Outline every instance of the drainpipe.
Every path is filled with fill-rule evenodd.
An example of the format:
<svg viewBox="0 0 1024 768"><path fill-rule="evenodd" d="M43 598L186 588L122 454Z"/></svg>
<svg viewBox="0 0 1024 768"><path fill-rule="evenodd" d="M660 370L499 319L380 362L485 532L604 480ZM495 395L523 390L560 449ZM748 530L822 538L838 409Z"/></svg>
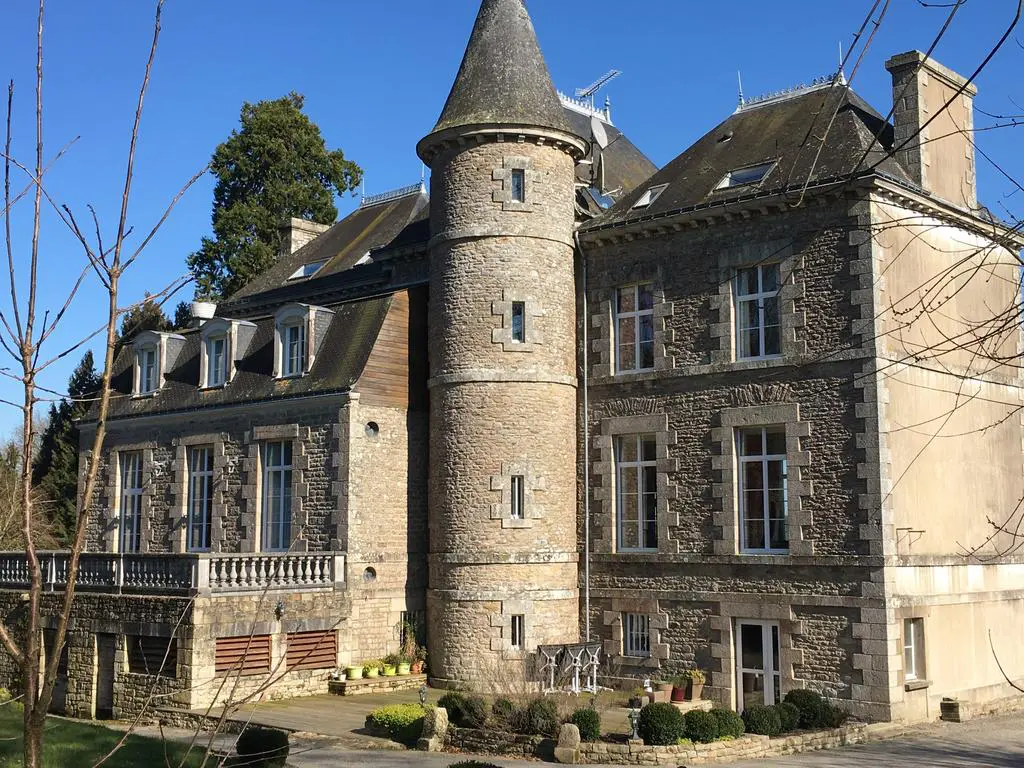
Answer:
<svg viewBox="0 0 1024 768"><path fill-rule="evenodd" d="M589 326L587 264L577 230L574 236L581 263L582 279L583 348L583 428L584 446L583 451L584 473L584 601L585 623L585 642L591 642L590 569L590 492L589 439Z"/></svg>

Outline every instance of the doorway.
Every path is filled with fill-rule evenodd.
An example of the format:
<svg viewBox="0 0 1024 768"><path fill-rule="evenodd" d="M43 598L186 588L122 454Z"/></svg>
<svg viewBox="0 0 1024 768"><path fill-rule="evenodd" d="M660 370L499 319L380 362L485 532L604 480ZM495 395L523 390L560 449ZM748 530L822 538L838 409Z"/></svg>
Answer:
<svg viewBox="0 0 1024 768"><path fill-rule="evenodd" d="M66 641L61 649L50 708L50 713L62 715L66 714L66 704L68 681L68 645ZM44 633L44 644L45 662L48 666L55 652L56 631L47 629Z"/></svg>
<svg viewBox="0 0 1024 768"><path fill-rule="evenodd" d="M95 715L97 719L113 719L116 637L112 634L98 633L96 637L96 671Z"/></svg>
<svg viewBox="0 0 1024 768"><path fill-rule="evenodd" d="M779 655L779 627L778 623L750 620L738 620L736 626L737 703L739 712L756 705L771 705L781 701L781 681Z"/></svg>

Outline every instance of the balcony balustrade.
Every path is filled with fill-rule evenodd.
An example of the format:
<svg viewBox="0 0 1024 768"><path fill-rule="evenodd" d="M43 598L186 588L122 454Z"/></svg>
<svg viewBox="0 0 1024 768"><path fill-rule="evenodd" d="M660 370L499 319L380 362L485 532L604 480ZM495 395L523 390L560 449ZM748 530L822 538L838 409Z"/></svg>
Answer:
<svg viewBox="0 0 1024 768"><path fill-rule="evenodd" d="M258 553L229 554L225 553L153 554L85 553L80 558L76 590L122 594L157 594L216 595L288 590L322 591L343 589L345 585L345 554L336 552L270 554ZM29 570L26 553L22 552L0 552L0 589L26 589L29 584ZM61 591L66 586L70 555L66 552L39 552L44 590Z"/></svg>

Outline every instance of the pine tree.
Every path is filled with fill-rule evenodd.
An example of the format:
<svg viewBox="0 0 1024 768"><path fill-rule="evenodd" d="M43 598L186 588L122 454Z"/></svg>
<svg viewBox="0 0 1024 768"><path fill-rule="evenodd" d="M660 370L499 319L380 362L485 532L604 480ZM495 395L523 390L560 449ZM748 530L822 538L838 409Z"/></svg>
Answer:
<svg viewBox="0 0 1024 768"><path fill-rule="evenodd" d="M338 214L333 197L358 188L363 171L339 150L328 150L318 126L303 112L304 97L294 92L283 98L242 105L240 128L215 150L211 168L216 177L212 221L214 237L203 239L200 249L187 259L196 283L198 297L214 300L227 298L271 265L281 246L280 225L293 216L324 224L333 224Z"/></svg>
<svg viewBox="0 0 1024 768"><path fill-rule="evenodd" d="M68 397L50 406L48 425L42 435L39 450L33 465L33 483L48 514L55 534L61 543L69 544L74 532L77 513L78 453L79 433L74 421L85 416L89 409L91 398L97 394L100 384L100 377L95 368L93 354L89 350L69 378Z"/></svg>

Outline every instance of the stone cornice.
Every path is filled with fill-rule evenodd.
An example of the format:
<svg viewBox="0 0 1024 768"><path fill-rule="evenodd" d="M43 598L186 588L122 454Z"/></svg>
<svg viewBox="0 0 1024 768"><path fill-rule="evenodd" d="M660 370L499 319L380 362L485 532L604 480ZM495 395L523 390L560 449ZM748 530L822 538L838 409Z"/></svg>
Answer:
<svg viewBox="0 0 1024 768"><path fill-rule="evenodd" d="M417 153L429 166L439 154L451 149L461 149L492 142L520 143L529 141L538 145L546 145L567 153L576 161L581 160L589 151L588 142L575 135L555 129L523 125L480 124L453 128L431 134L420 141L417 147Z"/></svg>

